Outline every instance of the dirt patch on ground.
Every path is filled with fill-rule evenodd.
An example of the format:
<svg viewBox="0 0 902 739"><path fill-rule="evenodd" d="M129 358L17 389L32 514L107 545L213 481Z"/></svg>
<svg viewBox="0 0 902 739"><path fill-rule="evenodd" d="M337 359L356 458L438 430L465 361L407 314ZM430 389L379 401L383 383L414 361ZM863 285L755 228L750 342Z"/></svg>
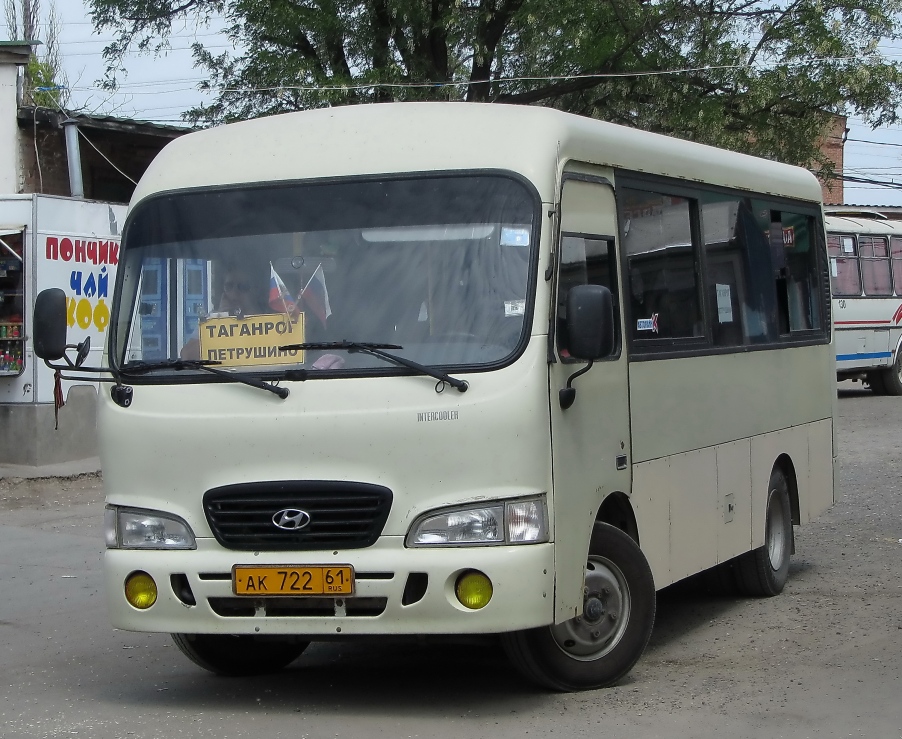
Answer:
<svg viewBox="0 0 902 739"><path fill-rule="evenodd" d="M14 511L26 508L33 509L59 508L99 502L103 501L103 485L100 473L87 473L66 477L26 478L0 478L0 511Z"/></svg>

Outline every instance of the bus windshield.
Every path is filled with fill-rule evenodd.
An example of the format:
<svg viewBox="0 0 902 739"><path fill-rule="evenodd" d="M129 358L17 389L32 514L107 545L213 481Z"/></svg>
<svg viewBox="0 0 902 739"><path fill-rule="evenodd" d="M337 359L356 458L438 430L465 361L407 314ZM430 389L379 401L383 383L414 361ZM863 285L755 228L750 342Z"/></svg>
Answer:
<svg viewBox="0 0 902 739"><path fill-rule="evenodd" d="M138 204L128 220L121 247L121 282L111 335L110 362L121 370L142 366L142 376L207 377L197 366L175 360L202 360L235 372L278 372L293 368L332 373L393 373L399 368L370 353L343 350L337 342L377 344L421 365L463 368L498 364L513 357L524 337L535 258L537 197L523 184L512 177L493 174L231 187L164 194ZM300 344L321 345L314 349L285 348Z"/></svg>

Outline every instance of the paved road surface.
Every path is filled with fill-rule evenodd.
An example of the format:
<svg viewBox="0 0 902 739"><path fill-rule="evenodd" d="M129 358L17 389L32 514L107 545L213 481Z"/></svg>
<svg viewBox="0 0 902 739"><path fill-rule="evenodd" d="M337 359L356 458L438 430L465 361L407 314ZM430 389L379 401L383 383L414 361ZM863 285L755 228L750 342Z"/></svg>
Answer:
<svg viewBox="0 0 902 739"><path fill-rule="evenodd" d="M640 739L656 737L902 737L902 398L877 398L864 391L842 389L840 395L841 476L838 503L815 523L797 531L797 551L786 590L778 598L757 600L715 595L681 585L660 594L656 627L646 654L628 677L616 688L571 696L538 691L515 675L495 643L422 644L417 642L313 645L286 673L262 679L227 679L211 676L189 663L165 636L114 631L107 622L100 579L102 483L93 475L59 480L0 480L0 737L189 737L332 739L336 737L524 737L583 736Z"/></svg>

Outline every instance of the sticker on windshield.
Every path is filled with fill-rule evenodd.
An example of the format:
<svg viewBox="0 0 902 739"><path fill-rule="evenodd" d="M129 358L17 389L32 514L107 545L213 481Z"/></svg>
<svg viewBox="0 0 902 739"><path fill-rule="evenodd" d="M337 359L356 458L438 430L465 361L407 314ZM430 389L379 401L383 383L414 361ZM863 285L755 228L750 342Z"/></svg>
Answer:
<svg viewBox="0 0 902 739"><path fill-rule="evenodd" d="M505 301L504 304L505 317L520 316L525 315L525 305L526 301L521 299L522 300L515 300Z"/></svg>
<svg viewBox="0 0 902 739"><path fill-rule="evenodd" d="M507 246L528 247L530 242L530 234L529 229L521 228L502 227L500 238L500 246Z"/></svg>
<svg viewBox="0 0 902 739"><path fill-rule="evenodd" d="M637 331L651 331L654 333L658 333L658 313L654 313L650 318L642 319L638 319L637 324Z"/></svg>
<svg viewBox="0 0 902 739"><path fill-rule="evenodd" d="M289 321L284 314L267 314L238 317L210 318L199 324L200 359L218 362L227 367L282 364L299 364L304 362L304 352L300 350L282 350L281 346L304 342L304 314L300 313L298 321Z"/></svg>

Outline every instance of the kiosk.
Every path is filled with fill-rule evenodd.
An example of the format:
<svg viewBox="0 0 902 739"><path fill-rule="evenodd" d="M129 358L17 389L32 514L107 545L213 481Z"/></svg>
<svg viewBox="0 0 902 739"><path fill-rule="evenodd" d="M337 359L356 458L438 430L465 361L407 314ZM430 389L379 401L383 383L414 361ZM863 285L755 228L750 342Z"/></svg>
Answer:
<svg viewBox="0 0 902 739"><path fill-rule="evenodd" d="M28 194L0 196L0 464L37 466L96 456L95 411L99 382L62 380L59 395L64 404L56 411L54 399L55 374L33 356L31 322L35 295L44 288L57 287L66 291L69 340L76 343L90 336L91 350L85 364L100 367L109 319L109 308L119 257L119 236L127 206L70 198Z"/></svg>

